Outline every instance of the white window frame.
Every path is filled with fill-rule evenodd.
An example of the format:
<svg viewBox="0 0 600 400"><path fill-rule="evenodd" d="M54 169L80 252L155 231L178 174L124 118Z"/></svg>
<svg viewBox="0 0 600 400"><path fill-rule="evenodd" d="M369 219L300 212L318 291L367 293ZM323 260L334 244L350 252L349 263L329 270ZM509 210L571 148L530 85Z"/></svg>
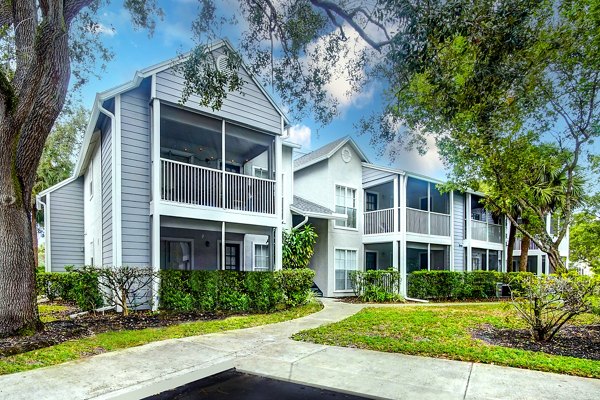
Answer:
<svg viewBox="0 0 600 400"><path fill-rule="evenodd" d="M356 211L355 216L355 222L356 226L352 227L346 226L348 220L334 220L334 228L337 229L347 230L358 231L358 218L359 220L358 211L358 206L359 202L358 193L359 193L357 189L351 186L341 183L334 183L334 209L337 213L337 188L340 187L345 189L345 195L349 189L354 191L354 210ZM346 216L347 214L347 209L352 207L343 206L346 210ZM337 225L341 223L346 225Z"/></svg>
<svg viewBox="0 0 600 400"><path fill-rule="evenodd" d="M355 248L346 248L334 247L334 251L333 255L334 259L333 265L334 269L334 292L344 293L353 292L353 288L338 289L336 286L337 281L336 274L336 255L337 251L344 251L347 256L348 251L352 251L356 253L355 262L356 262L355 269L351 270L347 269L347 257L345 257L344 262L345 266L346 276L345 282L348 283L348 277L347 275L348 271L359 271L359 249Z"/></svg>
<svg viewBox="0 0 600 400"><path fill-rule="evenodd" d="M267 243L253 243L252 251L253 253L252 255L253 271L269 271L271 270L270 265L270 253L269 244ZM266 248L266 269L257 269L257 246L264 247ZM263 257L262 254L261 257Z"/></svg>
<svg viewBox="0 0 600 400"><path fill-rule="evenodd" d="M194 260L194 239L188 238L163 237L162 238L161 236L160 241L173 242L186 242L190 243L190 269L188 270L193 270L195 265ZM166 265L165 268L166 270Z"/></svg>

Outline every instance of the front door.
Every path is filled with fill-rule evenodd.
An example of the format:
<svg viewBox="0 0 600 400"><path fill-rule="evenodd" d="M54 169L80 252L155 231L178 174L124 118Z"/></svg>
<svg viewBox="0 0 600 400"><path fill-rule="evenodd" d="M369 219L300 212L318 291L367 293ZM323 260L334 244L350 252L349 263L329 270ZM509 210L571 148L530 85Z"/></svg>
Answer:
<svg viewBox="0 0 600 400"><path fill-rule="evenodd" d="M375 252L368 251L366 252L365 253L365 269L368 271L377 269L377 253Z"/></svg>
<svg viewBox="0 0 600 400"><path fill-rule="evenodd" d="M225 270L235 270L240 271L240 243L225 243Z"/></svg>

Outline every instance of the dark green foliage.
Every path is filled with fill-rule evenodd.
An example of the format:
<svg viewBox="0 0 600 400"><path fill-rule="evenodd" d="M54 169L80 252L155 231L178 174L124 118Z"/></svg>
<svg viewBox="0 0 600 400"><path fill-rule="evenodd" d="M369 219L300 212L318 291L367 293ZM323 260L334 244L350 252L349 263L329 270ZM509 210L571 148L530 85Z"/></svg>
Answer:
<svg viewBox="0 0 600 400"><path fill-rule="evenodd" d="M465 299L487 299L496 297L497 283L509 284L512 289L520 287L516 278L527 275L533 275L526 272L512 273L506 273L491 271L477 271L465 272L443 271L417 271L408 275L407 280L407 285L408 297L424 299L444 300Z"/></svg>
<svg viewBox="0 0 600 400"><path fill-rule="evenodd" d="M399 294L401 287L401 272L392 270L374 270L370 271L353 271L350 276L354 292L363 302L380 302L403 301L403 297Z"/></svg>
<svg viewBox="0 0 600 400"><path fill-rule="evenodd" d="M45 296L52 301L59 298L65 301L75 302L82 310L87 311L94 310L102 305L102 298L99 290L98 279L97 275L72 270L62 273L57 273L37 272L36 277L37 294Z"/></svg>
<svg viewBox="0 0 600 400"><path fill-rule="evenodd" d="M288 307L293 307L302 304L306 301L313 283L315 272L309 269L305 268L304 269L288 270L277 271L276 273L279 284L283 292L285 303Z"/></svg>
<svg viewBox="0 0 600 400"><path fill-rule="evenodd" d="M293 307L306 302L314 276L314 271L306 269L270 272L207 271L186 271L164 270L160 272L161 281L159 294L160 298L160 307L167 310L186 311L211 311L261 312L270 311L283 307Z"/></svg>
<svg viewBox="0 0 600 400"><path fill-rule="evenodd" d="M293 230L283 232L283 255L282 264L284 269L307 268L314 253L314 246L318 237L318 236L311 225L306 225L301 229L291 229Z"/></svg>

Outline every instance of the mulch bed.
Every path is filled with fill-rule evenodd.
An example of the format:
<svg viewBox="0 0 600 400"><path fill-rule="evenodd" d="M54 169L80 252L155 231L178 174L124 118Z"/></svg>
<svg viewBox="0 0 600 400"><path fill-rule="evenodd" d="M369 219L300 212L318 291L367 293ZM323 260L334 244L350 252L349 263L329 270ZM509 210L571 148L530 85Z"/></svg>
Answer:
<svg viewBox="0 0 600 400"><path fill-rule="evenodd" d="M73 311L69 311L60 320L44 323L44 330L33 335L27 336L16 336L5 338L0 338L0 357L26 352L58 344L72 339L76 339L110 331L135 330L156 327L164 327L185 322L213 320L223 318L227 315L207 313L155 313L148 311L136 311L126 317L121 314L112 311L103 313L92 313L80 316L72 319L67 316Z"/></svg>
<svg viewBox="0 0 600 400"><path fill-rule="evenodd" d="M472 331L472 336L489 344L540 352L556 355L569 356L579 358L594 360L600 360L600 324L592 325L566 326L554 337L552 341L543 343L534 341L531 336L529 330L503 329L496 328L490 325L485 325L477 329Z"/></svg>

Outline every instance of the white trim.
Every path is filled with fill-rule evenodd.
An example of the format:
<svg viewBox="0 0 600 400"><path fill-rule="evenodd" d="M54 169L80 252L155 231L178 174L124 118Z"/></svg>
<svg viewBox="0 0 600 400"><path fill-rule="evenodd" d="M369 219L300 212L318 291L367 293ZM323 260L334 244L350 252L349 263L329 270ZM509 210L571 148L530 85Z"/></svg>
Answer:
<svg viewBox="0 0 600 400"><path fill-rule="evenodd" d="M402 170L394 168L376 165L368 162L362 162L362 164L361 164L363 167L377 170L397 175L405 175L405 172Z"/></svg>
<svg viewBox="0 0 600 400"><path fill-rule="evenodd" d="M335 211L337 207L337 186L343 187L347 191L348 189L353 190L355 194L354 199L354 208L356 212L355 218L355 222L356 226L354 227L342 226L336 226L336 219L333 223L333 228L336 229L355 231L358 231L359 208L358 206L362 200L359 197L359 191L357 188L344 183L334 182L333 189L334 208L333 209L336 215ZM347 214L343 214L346 215L346 221L347 219Z"/></svg>
<svg viewBox="0 0 600 400"><path fill-rule="evenodd" d="M79 176L72 176L56 184L51 187L46 189L39 193L36 197L36 199L39 199L48 194L67 185L72 182L78 179Z"/></svg>
<svg viewBox="0 0 600 400"><path fill-rule="evenodd" d="M335 258L337 250L350 251L356 251L356 265L354 271L359 271L359 265L360 249L356 248L352 248L336 247L334 245L333 258L333 288L334 288L333 292L353 292L353 289L335 289L336 282L336 278L335 274L336 268L336 263ZM349 271L346 268L345 271ZM364 265L363 268L364 271Z"/></svg>
<svg viewBox="0 0 600 400"><path fill-rule="evenodd" d="M121 214L122 206L121 188L122 168L121 139L121 97L120 94L115 97L115 130L112 134L113 166L113 238L113 260L115 266L122 266L122 218Z"/></svg>
<svg viewBox="0 0 600 400"><path fill-rule="evenodd" d="M244 242L235 240L227 240L223 241L222 239L217 239L217 264L221 266L221 270L225 270L225 259L221 257L221 252L225 254L225 246L228 244L238 244L240 247L239 262L240 260L240 271L245 271L244 248ZM220 252L219 249L221 246L222 250ZM224 229L222 234L226 233Z"/></svg>
<svg viewBox="0 0 600 400"><path fill-rule="evenodd" d="M303 147L299 144L291 142L287 140L282 140L282 146L298 149L302 148Z"/></svg>
<svg viewBox="0 0 600 400"><path fill-rule="evenodd" d="M45 211L45 219L44 223L45 227L45 272L52 272L51 259L51 212L50 208L51 200L51 195L49 191L46 196Z"/></svg>
<svg viewBox="0 0 600 400"><path fill-rule="evenodd" d="M300 215L310 217L324 219L332 220L339 219L347 219L347 215L345 214L331 213L333 214L319 213L306 211L298 208L292 205L290 205L290 211Z"/></svg>
<svg viewBox="0 0 600 400"><path fill-rule="evenodd" d="M267 248L267 258L268 256L267 262L268 260L267 271L275 270L270 256L270 245L267 241L267 243L258 243L253 241L252 243L251 250L251 264L252 271L256 271L256 246L266 246ZM264 270L260 270L258 271L262 271Z"/></svg>
<svg viewBox="0 0 600 400"><path fill-rule="evenodd" d="M194 270L195 265L194 254L194 239L192 238L187 238L167 237L160 237L159 245L160 247L160 242L164 241L173 242L189 242L190 244L190 269L188 270ZM162 268L159 263L159 270L163 269Z"/></svg>
<svg viewBox="0 0 600 400"><path fill-rule="evenodd" d="M153 98L151 102L150 113L151 111L151 128L150 132L151 136L151 190L152 194L150 211L152 220L151 225L151 263L155 272L160 271L160 233L161 229L160 200L161 177L160 148L160 100ZM159 300L158 296L160 283L159 278L154 280L152 289L153 295L153 311L157 311Z"/></svg>

